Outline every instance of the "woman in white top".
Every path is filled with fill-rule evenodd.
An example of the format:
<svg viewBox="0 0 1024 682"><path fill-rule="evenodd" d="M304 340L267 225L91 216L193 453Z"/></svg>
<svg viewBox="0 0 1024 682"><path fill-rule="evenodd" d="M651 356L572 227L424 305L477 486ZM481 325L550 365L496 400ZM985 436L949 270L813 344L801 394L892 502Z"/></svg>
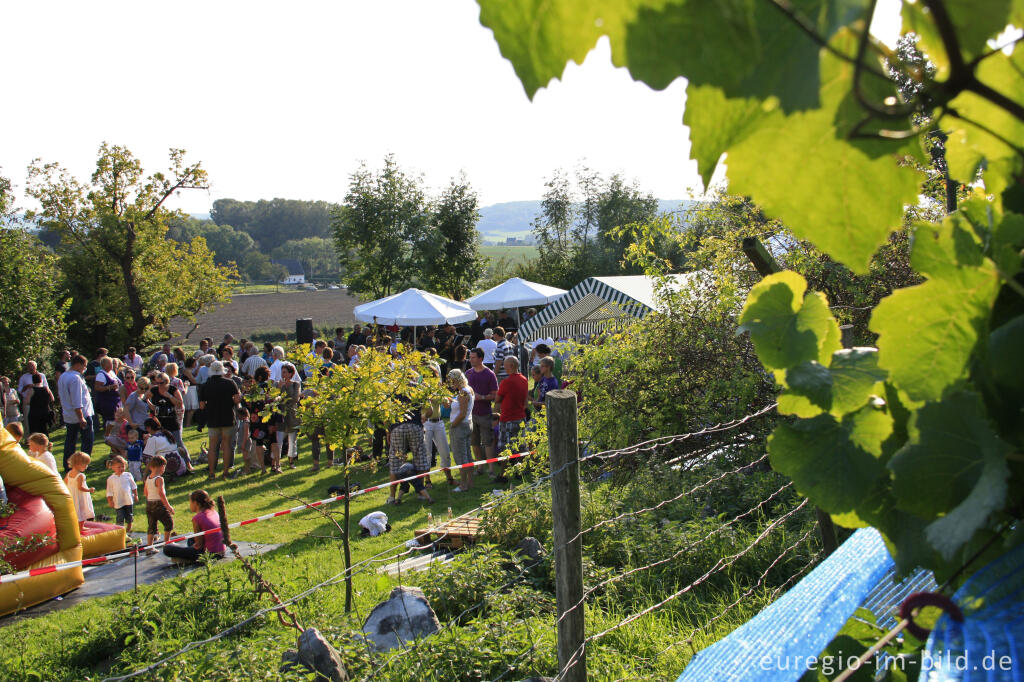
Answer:
<svg viewBox="0 0 1024 682"><path fill-rule="evenodd" d="M155 455L161 455L170 463L173 454L175 463L180 462L178 455L178 449L172 434L163 429L159 421L153 418L148 418L143 425L148 435L143 452L142 459L144 471L148 471L148 463ZM172 473L178 474L177 466Z"/></svg>
<svg viewBox="0 0 1024 682"><path fill-rule="evenodd" d="M493 340L493 330L487 327L483 333L485 338L481 339L477 344L476 348L481 348L484 352L484 364L493 370L494 368L494 353L498 343Z"/></svg>
<svg viewBox="0 0 1024 682"><path fill-rule="evenodd" d="M465 464L472 461L470 442L472 431L472 421L471 416L475 399L474 391L469 387L467 379L461 370L453 369L448 373L447 380L449 387L457 392L453 399L447 399L450 403L450 442L452 455L457 465ZM472 486L472 468L460 468L461 483L459 487L453 489L453 492L464 492L470 490Z"/></svg>

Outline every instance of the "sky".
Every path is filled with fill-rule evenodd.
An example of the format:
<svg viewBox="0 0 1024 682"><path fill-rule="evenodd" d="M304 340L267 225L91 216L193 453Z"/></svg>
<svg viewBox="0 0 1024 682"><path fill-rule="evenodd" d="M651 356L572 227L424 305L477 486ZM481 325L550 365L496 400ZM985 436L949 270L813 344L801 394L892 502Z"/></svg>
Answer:
<svg viewBox="0 0 1024 682"><path fill-rule="evenodd" d="M438 191L463 170L483 204L539 198L555 168L571 169L581 163L603 173L621 172L663 200L696 196L702 190L682 121L685 81L679 79L663 91L655 91L611 65L608 41L603 38L582 65L569 64L564 76L529 100L489 30L480 25L475 0L269 3L260 1L98 2L36 0L7 4L0 50L6 104L0 134L0 172L24 190L25 169L33 158L59 162L83 180L92 172L100 142L128 146L149 172L165 167L169 147L185 148L209 172L211 189L183 192L171 206L203 214L217 198L255 199L286 198L343 201L350 174L364 161L375 168L389 152L405 170L422 174L431 191ZM892 18L896 0L883 0L883 20L872 30L889 42L898 28ZM19 205L31 208L32 201L22 196Z"/></svg>

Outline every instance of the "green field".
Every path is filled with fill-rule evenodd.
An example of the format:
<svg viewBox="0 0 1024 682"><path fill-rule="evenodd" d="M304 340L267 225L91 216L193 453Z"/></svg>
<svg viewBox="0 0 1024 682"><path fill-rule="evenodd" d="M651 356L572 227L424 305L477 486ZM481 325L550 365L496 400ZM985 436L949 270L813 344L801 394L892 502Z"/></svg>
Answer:
<svg viewBox="0 0 1024 682"><path fill-rule="evenodd" d="M496 246L481 246L481 253L493 261L504 258L514 262L524 262L532 260L536 258L538 253L537 246L533 245L529 246L509 246L500 245Z"/></svg>

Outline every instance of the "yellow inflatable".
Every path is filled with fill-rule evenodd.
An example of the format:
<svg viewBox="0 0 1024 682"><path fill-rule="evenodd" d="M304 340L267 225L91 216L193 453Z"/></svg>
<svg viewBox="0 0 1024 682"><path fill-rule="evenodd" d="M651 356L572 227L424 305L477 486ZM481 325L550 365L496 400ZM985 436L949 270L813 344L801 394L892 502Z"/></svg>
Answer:
<svg viewBox="0 0 1024 682"><path fill-rule="evenodd" d="M0 475L9 491L13 486L30 496L41 497L52 513L56 536L56 552L19 569L31 569L80 560L82 556L81 535L73 501L61 478L41 463L26 454L6 429L0 428ZM0 583L0 615L5 615L31 606L76 588L85 582L81 566L68 569L27 578L9 583Z"/></svg>

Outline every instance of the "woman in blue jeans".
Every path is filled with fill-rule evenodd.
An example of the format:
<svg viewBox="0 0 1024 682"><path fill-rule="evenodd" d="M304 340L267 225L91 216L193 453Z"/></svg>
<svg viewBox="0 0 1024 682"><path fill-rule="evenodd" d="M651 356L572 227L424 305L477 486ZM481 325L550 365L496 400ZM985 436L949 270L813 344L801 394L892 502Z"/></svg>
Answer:
<svg viewBox="0 0 1024 682"><path fill-rule="evenodd" d="M472 455L470 445L470 439L472 432L472 423L471 416L475 398L473 390L469 387L467 379L461 370L453 369L448 374L447 381L450 388L456 392L455 396L446 400L450 405L451 410L450 419L450 442L452 455L457 465L462 465L472 462ZM470 490L472 486L472 467L460 468L460 486L453 489L453 492L464 492Z"/></svg>

